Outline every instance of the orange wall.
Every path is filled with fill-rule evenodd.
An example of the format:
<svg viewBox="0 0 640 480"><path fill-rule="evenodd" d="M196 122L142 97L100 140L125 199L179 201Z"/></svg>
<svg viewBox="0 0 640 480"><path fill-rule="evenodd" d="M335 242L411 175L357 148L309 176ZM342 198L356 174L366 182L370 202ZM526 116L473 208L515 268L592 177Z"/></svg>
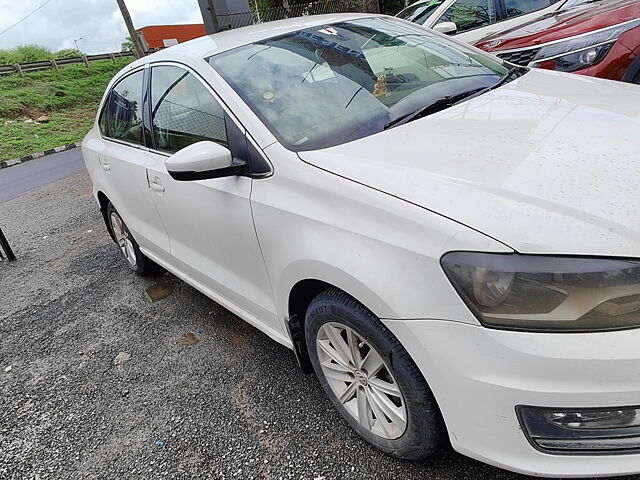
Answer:
<svg viewBox="0 0 640 480"><path fill-rule="evenodd" d="M138 30L142 33L149 48L164 48L163 39L176 39L180 43L206 35L204 24L187 24L185 25L161 25L144 27Z"/></svg>

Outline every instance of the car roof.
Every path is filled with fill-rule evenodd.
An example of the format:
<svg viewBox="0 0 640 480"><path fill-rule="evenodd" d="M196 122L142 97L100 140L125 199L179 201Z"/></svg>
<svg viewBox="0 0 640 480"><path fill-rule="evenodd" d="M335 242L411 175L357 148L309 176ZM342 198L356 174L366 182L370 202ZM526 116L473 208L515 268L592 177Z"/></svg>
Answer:
<svg viewBox="0 0 640 480"><path fill-rule="evenodd" d="M172 60L176 54L185 55L200 59L240 46L249 44L269 38L303 29L357 19L384 16L379 14L355 13L340 13L336 14L330 14L298 17L262 23L224 31L202 37L167 48L137 60L131 64L132 68L138 65L153 61Z"/></svg>

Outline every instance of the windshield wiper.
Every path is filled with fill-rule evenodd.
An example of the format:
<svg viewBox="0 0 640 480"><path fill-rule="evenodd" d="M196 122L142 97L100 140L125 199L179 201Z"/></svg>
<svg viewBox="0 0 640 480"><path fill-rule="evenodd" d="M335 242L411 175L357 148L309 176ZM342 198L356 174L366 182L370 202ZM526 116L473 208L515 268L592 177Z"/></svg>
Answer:
<svg viewBox="0 0 640 480"><path fill-rule="evenodd" d="M437 112L454 105L471 96L477 96L499 87L508 81L514 73L522 71L524 67L516 66L509 69L507 73L502 76L495 84L485 87L473 89L457 94L444 97L428 105L418 108L418 109L401 116L387 123L384 127L385 130L389 128L401 125L409 122L415 119Z"/></svg>
<svg viewBox="0 0 640 480"><path fill-rule="evenodd" d="M472 95L484 89L485 88L481 88L463 92L459 94L443 97L428 105L418 108L418 109L401 116L387 123L384 127L385 130L389 128L401 125L409 122L420 117L428 115L444 109L455 104Z"/></svg>
<svg viewBox="0 0 640 480"><path fill-rule="evenodd" d="M515 65L508 69L507 73L506 73L493 85L485 88L485 91L488 91L497 88L511 80L511 78L514 74L519 73L518 77L530 70L526 67Z"/></svg>

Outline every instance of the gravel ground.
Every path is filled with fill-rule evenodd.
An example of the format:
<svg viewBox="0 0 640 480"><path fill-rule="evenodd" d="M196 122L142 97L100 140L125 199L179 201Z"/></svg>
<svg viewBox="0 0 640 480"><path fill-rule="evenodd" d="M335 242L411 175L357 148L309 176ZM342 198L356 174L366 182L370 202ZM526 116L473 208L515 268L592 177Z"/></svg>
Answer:
<svg viewBox="0 0 640 480"><path fill-rule="evenodd" d="M127 268L107 234L91 194L88 177L84 172L0 205L0 222L19 259L15 264L0 263L0 479L137 478L393 479L524 478L474 461L448 450L426 463L412 463L395 460L367 446L339 418L314 377L301 374L292 353L168 273L154 278L139 278Z"/></svg>

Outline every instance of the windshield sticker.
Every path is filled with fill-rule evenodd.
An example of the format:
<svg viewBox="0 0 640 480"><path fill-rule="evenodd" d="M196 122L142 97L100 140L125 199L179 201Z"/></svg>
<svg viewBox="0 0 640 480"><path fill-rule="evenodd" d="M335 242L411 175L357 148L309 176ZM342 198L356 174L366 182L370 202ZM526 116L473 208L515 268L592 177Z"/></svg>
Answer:
<svg viewBox="0 0 640 480"><path fill-rule="evenodd" d="M263 101L271 103L276 99L276 93L270 90L266 90L261 94L260 99Z"/></svg>
<svg viewBox="0 0 640 480"><path fill-rule="evenodd" d="M326 28L318 30L318 32L329 35L338 35L338 31L335 28L329 27Z"/></svg>

